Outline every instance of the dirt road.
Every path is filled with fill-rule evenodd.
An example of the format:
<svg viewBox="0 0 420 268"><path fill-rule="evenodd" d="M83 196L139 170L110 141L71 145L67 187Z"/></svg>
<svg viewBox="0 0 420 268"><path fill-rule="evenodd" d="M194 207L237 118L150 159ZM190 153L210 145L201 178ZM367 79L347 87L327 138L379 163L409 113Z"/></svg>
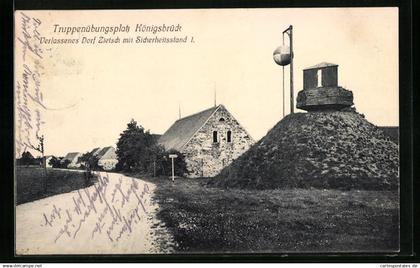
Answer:
<svg viewBox="0 0 420 268"><path fill-rule="evenodd" d="M99 181L89 188L58 195L17 206L16 211L16 254L118 254L171 253L174 245L172 237L161 221L157 220L156 213L159 206L152 201L155 185L149 182L114 173L100 172Z"/></svg>

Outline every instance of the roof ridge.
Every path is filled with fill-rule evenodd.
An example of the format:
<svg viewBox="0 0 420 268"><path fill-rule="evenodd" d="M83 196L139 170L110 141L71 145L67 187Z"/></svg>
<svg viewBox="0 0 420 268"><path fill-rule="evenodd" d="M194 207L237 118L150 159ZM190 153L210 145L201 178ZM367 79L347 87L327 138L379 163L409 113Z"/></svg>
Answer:
<svg viewBox="0 0 420 268"><path fill-rule="evenodd" d="M185 119L187 119L193 116L209 111L212 109L216 109L220 106L222 106L222 104L218 104L220 105L214 106L212 107L201 111L187 116L181 118L175 121L176 122L181 121Z"/></svg>
<svg viewBox="0 0 420 268"><path fill-rule="evenodd" d="M220 107L224 107L221 104L216 106L206 109L194 114L185 117L180 119L176 120L162 136L160 136L158 142L162 145L168 149L174 149L179 150L184 146L209 119Z"/></svg>
<svg viewBox="0 0 420 268"><path fill-rule="evenodd" d="M308 70L312 69L323 68L335 66L340 66L337 64L328 62L322 61L324 62L321 62L317 64L304 68L303 70Z"/></svg>

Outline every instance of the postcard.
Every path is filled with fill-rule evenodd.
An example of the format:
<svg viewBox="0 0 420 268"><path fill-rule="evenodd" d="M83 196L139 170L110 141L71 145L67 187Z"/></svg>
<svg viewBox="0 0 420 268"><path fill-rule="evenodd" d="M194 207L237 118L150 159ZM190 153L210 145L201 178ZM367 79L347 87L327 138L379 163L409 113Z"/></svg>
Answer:
<svg viewBox="0 0 420 268"><path fill-rule="evenodd" d="M398 253L400 248L399 79L398 8L266 8L198 9L98 10L16 10L14 14L15 120L15 255L117 254L338 253Z"/></svg>

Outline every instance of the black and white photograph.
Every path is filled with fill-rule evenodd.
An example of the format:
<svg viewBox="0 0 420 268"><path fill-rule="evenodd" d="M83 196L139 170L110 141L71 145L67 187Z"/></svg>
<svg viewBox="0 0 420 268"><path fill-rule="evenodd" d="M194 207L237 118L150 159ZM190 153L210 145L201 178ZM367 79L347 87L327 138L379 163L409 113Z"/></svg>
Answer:
<svg viewBox="0 0 420 268"><path fill-rule="evenodd" d="M15 256L49 255L203 254L302 253L372 253L395 254L400 253L401 225L400 197L399 14L397 7L338 8L256 8L97 10L15 10L14 15L14 56Z"/></svg>

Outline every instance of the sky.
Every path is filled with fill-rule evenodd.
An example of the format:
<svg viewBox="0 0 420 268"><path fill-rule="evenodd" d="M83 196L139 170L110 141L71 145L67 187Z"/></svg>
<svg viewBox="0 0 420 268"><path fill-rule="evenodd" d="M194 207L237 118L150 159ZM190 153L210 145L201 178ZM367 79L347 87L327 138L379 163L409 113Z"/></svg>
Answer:
<svg viewBox="0 0 420 268"><path fill-rule="evenodd" d="M353 92L355 106L358 112L363 113L368 121L381 126L399 126L398 51L398 8L366 8L282 9L216 9L180 10L24 11L27 15L38 19L42 22L39 27L40 35L49 38L77 38L99 36L104 34L85 33L70 35L54 32L54 23L63 26L86 26L130 25L132 31L115 35L121 37L155 37L152 33L134 32L135 24L158 25L182 25L182 32L156 33L160 37L194 37L194 42L171 44L42 44L44 51L43 66L40 78L43 102L47 109L42 111L42 124L39 132L45 135L45 154L62 156L69 152L86 152L96 147L115 146L120 134L132 118L152 133L163 134L178 117L179 106L183 117L213 107L215 90L217 104L223 104L257 141L282 118L282 68L274 63L272 53L282 42L281 32L293 24L294 68L294 86L295 98L303 83L302 69L324 61L338 64L338 84ZM289 67L286 67L286 113L289 113ZM16 71L23 64L18 50L15 56ZM15 19L19 22L21 14L16 12Z"/></svg>

